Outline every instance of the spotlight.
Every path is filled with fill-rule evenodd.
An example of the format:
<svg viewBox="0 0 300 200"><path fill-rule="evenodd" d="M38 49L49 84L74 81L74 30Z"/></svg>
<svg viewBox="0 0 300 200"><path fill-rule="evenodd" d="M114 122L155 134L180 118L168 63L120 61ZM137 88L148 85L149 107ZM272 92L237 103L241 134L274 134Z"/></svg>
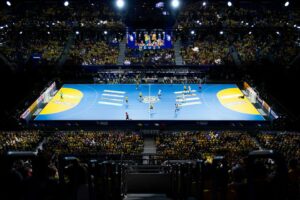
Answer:
<svg viewBox="0 0 300 200"><path fill-rule="evenodd" d="M6 1L6 5L10 7L11 5L12 7L12 3L10 1Z"/></svg>
<svg viewBox="0 0 300 200"><path fill-rule="evenodd" d="M253 33L251 31L247 34L251 35Z"/></svg>
<svg viewBox="0 0 300 200"><path fill-rule="evenodd" d="M47 34L50 35L50 32L48 30Z"/></svg>
<svg viewBox="0 0 300 200"><path fill-rule="evenodd" d="M220 31L219 34L222 35L225 33L222 31Z"/></svg>
<svg viewBox="0 0 300 200"><path fill-rule="evenodd" d="M232 2L230 1L227 2L228 7L231 7L232 6Z"/></svg>
<svg viewBox="0 0 300 200"><path fill-rule="evenodd" d="M286 7L288 7L290 3L288 2L290 1L286 1L284 5Z"/></svg>
<svg viewBox="0 0 300 200"><path fill-rule="evenodd" d="M106 31L104 31L104 34L107 35L109 33Z"/></svg>
<svg viewBox="0 0 300 200"><path fill-rule="evenodd" d="M208 4L204 1L202 4L203 7L204 5L204 7Z"/></svg>
<svg viewBox="0 0 300 200"><path fill-rule="evenodd" d="M24 33L21 31L18 33L21 35Z"/></svg>
<svg viewBox="0 0 300 200"><path fill-rule="evenodd" d="M116 6L120 9L122 9L125 5L125 4L124 0L117 0L116 2Z"/></svg>
<svg viewBox="0 0 300 200"><path fill-rule="evenodd" d="M179 7L180 3L179 0L172 0L171 4L174 9L175 7L175 9Z"/></svg>
<svg viewBox="0 0 300 200"><path fill-rule="evenodd" d="M79 35L80 34L79 31L74 32L77 34L75 35Z"/></svg>
<svg viewBox="0 0 300 200"><path fill-rule="evenodd" d="M191 35L194 35L195 33L195 31L193 29L191 32Z"/></svg>
<svg viewBox="0 0 300 200"><path fill-rule="evenodd" d="M64 4L65 7L68 7L69 5L69 1L65 1Z"/></svg>
<svg viewBox="0 0 300 200"><path fill-rule="evenodd" d="M278 31L275 32L277 33L275 34L280 35L280 32Z"/></svg>

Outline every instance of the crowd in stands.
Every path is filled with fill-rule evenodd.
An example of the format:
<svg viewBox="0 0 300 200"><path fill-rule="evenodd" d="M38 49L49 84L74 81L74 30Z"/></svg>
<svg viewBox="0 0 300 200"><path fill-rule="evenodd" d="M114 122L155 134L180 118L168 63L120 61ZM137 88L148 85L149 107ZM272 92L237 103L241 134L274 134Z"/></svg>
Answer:
<svg viewBox="0 0 300 200"><path fill-rule="evenodd" d="M32 29L20 29L19 33L13 30L7 30L7 36L0 47L1 52L6 56L8 60L14 63L20 64L24 64L30 60L34 60L34 59L38 62L45 64L53 64L57 62L61 55L66 41L67 36L67 32L59 30L60 31L49 31L45 30L41 31L32 31Z"/></svg>
<svg viewBox="0 0 300 200"><path fill-rule="evenodd" d="M300 158L299 144L300 146L300 135L296 132L277 132L273 131L265 132L261 132L252 135L246 132L240 131L176 131L174 132L164 132L156 136L157 154L167 158L186 159L207 158L219 155L227 157L230 161L234 160L238 160L253 150L264 149L271 149L277 151L283 155L288 160ZM1 152L8 151L34 151L45 137L46 139L43 143L44 150L54 153L61 154L83 153L87 154L91 153L112 154L140 154L143 150L143 138L139 133L122 131L85 131L57 132L47 135L37 131L16 131L12 132L1 132L0 137L0 144Z"/></svg>
<svg viewBox="0 0 300 200"><path fill-rule="evenodd" d="M294 159L300 158L300 136L298 133L292 132L264 132L257 135L257 137L259 142L264 148L268 149L272 149L281 153L287 160L288 161Z"/></svg>
<svg viewBox="0 0 300 200"><path fill-rule="evenodd" d="M1 9L0 28L0 51L10 62L20 64L26 63L31 59L43 64L57 64L63 52L68 40L74 35L76 31L83 28L92 29L101 29L105 30L123 27L119 16L104 2L92 4L86 2L86 5L82 6L75 4L67 8L63 7L59 4L44 5L38 4L33 5L27 2L23 3L11 9ZM75 46L83 49L72 54L78 56L80 60L84 56L84 64L102 64L111 63L115 64L115 55L118 53L114 53L111 58L101 58L104 57L109 57L109 53L104 54L103 52L109 50L110 53L114 52L114 49L111 50L102 40L94 40L87 42L78 42ZM95 56L94 59L89 57Z"/></svg>
<svg viewBox="0 0 300 200"><path fill-rule="evenodd" d="M215 26L220 27L232 27L236 28L247 27L293 27L297 22L299 15L297 8L293 8L289 9L284 8L280 5L275 6L271 4L256 4L248 2L241 2L238 6L234 5L230 7L226 6L226 2L222 3L218 2L216 3L210 2L203 5L203 1L198 1L193 3L189 4L181 11L179 16L177 19L176 28L182 28L209 27Z"/></svg>
<svg viewBox="0 0 300 200"><path fill-rule="evenodd" d="M138 134L132 133L126 133L122 131L100 132L95 131L91 132L60 132L50 136L44 146L44 150L47 152L52 152L58 154L106 154L140 154L143 150L143 142L142 138Z"/></svg>
<svg viewBox="0 0 300 200"><path fill-rule="evenodd" d="M211 3L204 5L200 1L187 6L180 14L174 28L181 30L180 36L185 44L188 39L191 44L185 45L182 50L182 55L186 64L215 64L225 63L228 58L229 48L231 53L238 53L239 59L243 65L260 64L267 61L274 64L287 65L293 61L300 52L298 28L297 27L299 13L297 9L287 9L263 5L254 7L250 4L243 3L238 6L229 7L217 2L217 4ZM213 31L215 35L220 34L223 40L215 40L207 41L201 30ZM232 59L230 56L229 61ZM240 61L234 61L237 63Z"/></svg>
<svg viewBox="0 0 300 200"><path fill-rule="evenodd" d="M71 60L72 58L75 63L78 63L84 66L89 65L113 65L117 64L117 60L119 52L118 53L118 48L112 46L107 44L105 41L99 40L98 41L86 39L82 41L76 41L72 48L71 49L70 54Z"/></svg>
<svg viewBox="0 0 300 200"><path fill-rule="evenodd" d="M267 34L261 31L253 32L250 31L249 33L243 34L237 37L237 39L233 42L233 46L235 47L238 54L243 64L250 64L261 63L265 61L272 63L280 64L282 65L286 65L293 61L300 52L300 47L297 41L297 34L293 32L286 31L282 32L270 32Z"/></svg>
<svg viewBox="0 0 300 200"><path fill-rule="evenodd" d="M185 46L181 49L181 53L184 63L184 64L191 65L212 65L229 64L233 62L230 53L229 46L230 48L229 41L224 38L217 38L216 36L212 35L208 35L205 37L200 33L193 37L193 39L192 44L184 45Z"/></svg>
<svg viewBox="0 0 300 200"><path fill-rule="evenodd" d="M178 160L172 164L164 161L161 167L165 168L160 172L171 175L171 182L175 183L184 184L190 189L182 190L174 186L170 195L191 195L191 186L197 182L200 175L202 183L203 199L211 199L212 194L223 195L224 199L233 200L242 200L251 194L251 199L264 199L272 196L272 199L284 199L293 200L299 198L299 133L293 132L262 132L252 134L244 131L176 131L174 132L162 132L155 135L157 151L155 156L162 160ZM29 157L11 157L11 161L1 158L0 180L8 180L2 188L7 188L0 192L1 197L5 199L39 199L43 198L52 199L76 199L80 196L88 199L90 194L103 198L106 195L116 195L112 199L119 199L126 190L124 184L124 176L130 168L126 168L119 160L102 160L97 164L97 160L81 157L85 155L101 154L106 155L116 154L127 155L141 155L144 147L143 138L140 133L121 131L88 131L56 132L47 134L30 131L21 132L0 132L1 149L8 149L17 151L28 150L34 150L43 137L43 148L39 150L37 156ZM283 179L285 175L282 170L284 166L276 160L257 158L251 162L248 156L249 152L259 149L273 149L283 154L288 162L287 180ZM203 166L199 169L195 165L196 160L204 160ZM283 198L275 196L285 194L284 186L289 191ZM59 159L61 154L68 154L64 161ZM272 192L271 188L279 187L281 183L286 185L282 185L280 189ZM213 185L214 181L218 181L218 188ZM9 192L9 188L14 188L14 193ZM189 160L189 162L180 162L180 160ZM248 186L255 187L248 191ZM107 188L107 184L113 186ZM127 164L132 163L131 159ZM259 186L263 187L262 191Z"/></svg>
<svg viewBox="0 0 300 200"><path fill-rule="evenodd" d="M12 132L14 131L8 132L2 132L1 130L0 135L0 155L8 151L35 151L40 141L41 143L42 136L39 132L35 131L18 131Z"/></svg>
<svg viewBox="0 0 300 200"><path fill-rule="evenodd" d="M168 134L160 135L156 138L157 151L158 155L162 155L165 157L175 159L192 159L201 158L210 160L215 156L225 156L227 161L230 166L237 164L253 150L258 150L259 148L253 138L246 133L241 132L223 131L217 132L219 131L197 132L184 131L182 132L175 132L169 135Z"/></svg>
<svg viewBox="0 0 300 200"><path fill-rule="evenodd" d="M297 24L300 13L295 9L276 8L266 5L258 6L244 5L228 7L218 3L210 3L204 6L201 1L186 6L179 14L174 29L180 32L183 44L181 51L184 63L188 65L204 65L233 64L232 53L237 53L242 64L260 63L266 60L275 64L288 65L300 52L300 44ZM82 6L73 4L66 8L56 4L46 6L37 4L33 5L25 3L14 9L0 10L0 51L11 61L17 63L25 63L33 57L42 57L36 60L44 64L53 64L57 63L63 52L68 40L78 31L82 33L103 30L120 30L124 34L124 25L119 14L115 12L104 1L93 4L88 3ZM115 39L109 39L85 37L80 39L76 39L70 53L70 57L75 60L75 64L90 65L113 65L117 63L117 57L119 52L118 45L114 46L110 43ZM165 50L140 50L126 48L124 65L175 65L175 54L173 49ZM214 34L204 34L198 31L203 29ZM117 44L118 39L114 42Z"/></svg>
<svg viewBox="0 0 300 200"><path fill-rule="evenodd" d="M174 50L170 49L149 50L147 50L131 49L127 48L125 58L124 64L127 65L155 65L174 65L175 63L175 57Z"/></svg>
<svg viewBox="0 0 300 200"><path fill-rule="evenodd" d="M137 82L142 83L150 83L173 84L178 84L182 83L191 84L197 84L206 82L207 77L203 73L201 70L183 70L165 69L163 70L157 69L153 70L141 71L138 70L136 71L126 70L122 71L118 70L108 70L98 71L97 73L93 74L94 82L97 83L124 84L136 84Z"/></svg>

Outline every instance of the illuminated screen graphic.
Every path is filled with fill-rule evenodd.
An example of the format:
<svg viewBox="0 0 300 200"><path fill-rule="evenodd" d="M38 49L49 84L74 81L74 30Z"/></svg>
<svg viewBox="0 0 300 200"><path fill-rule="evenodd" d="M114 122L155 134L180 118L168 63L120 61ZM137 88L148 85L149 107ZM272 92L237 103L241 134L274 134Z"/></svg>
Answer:
<svg viewBox="0 0 300 200"><path fill-rule="evenodd" d="M159 31L134 31L136 32L127 33L128 43L127 43L129 48L137 48L142 50L151 49L161 49L172 48L172 41L171 32Z"/></svg>

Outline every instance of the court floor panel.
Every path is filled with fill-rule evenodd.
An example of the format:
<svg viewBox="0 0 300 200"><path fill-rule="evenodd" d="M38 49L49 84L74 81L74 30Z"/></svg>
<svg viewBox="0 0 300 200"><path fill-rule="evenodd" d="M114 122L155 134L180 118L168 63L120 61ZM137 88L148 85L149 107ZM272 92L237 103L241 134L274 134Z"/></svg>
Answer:
<svg viewBox="0 0 300 200"><path fill-rule="evenodd" d="M137 87L135 84L65 84L42 110L35 119L37 121L68 120L72 121L76 120L126 120L126 111L130 120L179 120L232 121L261 121L265 120L264 118L247 98L240 98L243 94L236 84L203 84L199 90L199 85L195 84L186 85L180 84L142 84Z"/></svg>

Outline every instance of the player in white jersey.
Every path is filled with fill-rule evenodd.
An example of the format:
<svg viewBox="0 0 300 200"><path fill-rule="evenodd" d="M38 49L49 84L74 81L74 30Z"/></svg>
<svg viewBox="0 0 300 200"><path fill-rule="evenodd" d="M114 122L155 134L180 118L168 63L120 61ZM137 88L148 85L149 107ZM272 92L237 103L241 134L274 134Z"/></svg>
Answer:
<svg viewBox="0 0 300 200"><path fill-rule="evenodd" d="M160 98L162 94L162 92L160 88L157 95L159 99Z"/></svg>

